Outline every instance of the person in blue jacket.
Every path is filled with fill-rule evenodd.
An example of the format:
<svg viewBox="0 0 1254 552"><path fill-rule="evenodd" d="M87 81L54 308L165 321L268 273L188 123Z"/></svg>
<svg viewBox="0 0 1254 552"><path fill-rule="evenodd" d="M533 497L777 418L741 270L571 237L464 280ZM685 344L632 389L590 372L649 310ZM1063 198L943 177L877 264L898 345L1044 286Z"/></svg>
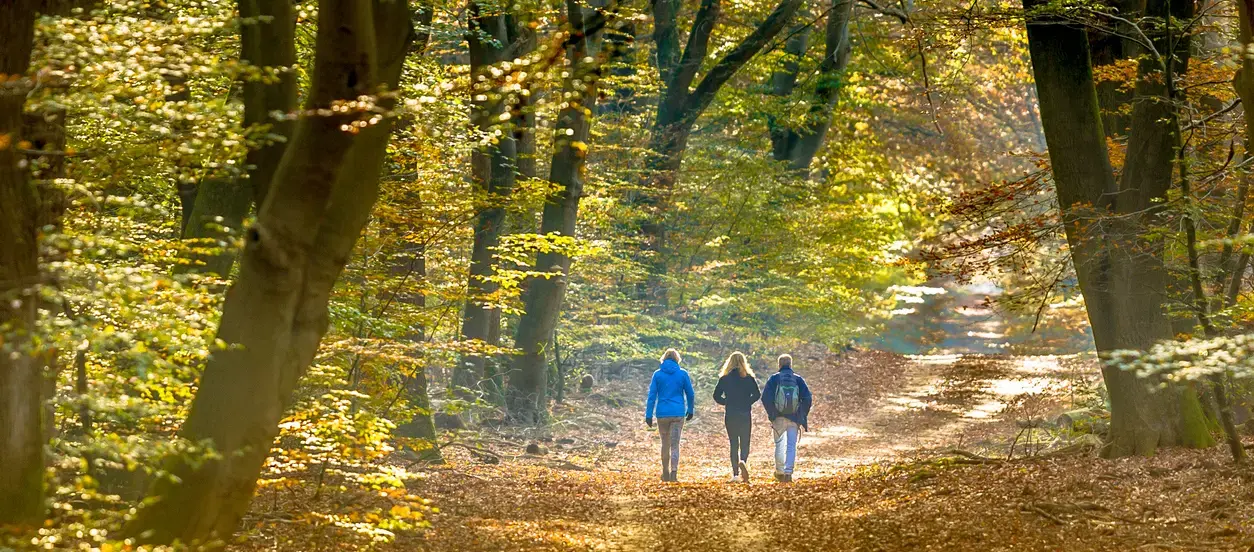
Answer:
<svg viewBox="0 0 1254 552"><path fill-rule="evenodd" d="M652 428L656 414L661 443L662 481L677 481L676 473L679 462L679 445L684 421L693 419L694 412L694 393L692 383L688 372L680 367L681 357L676 349L667 349L662 357L660 368L653 374L648 393L645 416L646 424Z"/></svg>
<svg viewBox="0 0 1254 552"><path fill-rule="evenodd" d="M762 396L762 403L772 424L775 442L775 479L780 482L791 482L796 456L796 447L800 430L808 431L808 416L812 403L812 395L803 378L792 370L792 356L785 354L778 358L779 371L769 378L763 389Z"/></svg>

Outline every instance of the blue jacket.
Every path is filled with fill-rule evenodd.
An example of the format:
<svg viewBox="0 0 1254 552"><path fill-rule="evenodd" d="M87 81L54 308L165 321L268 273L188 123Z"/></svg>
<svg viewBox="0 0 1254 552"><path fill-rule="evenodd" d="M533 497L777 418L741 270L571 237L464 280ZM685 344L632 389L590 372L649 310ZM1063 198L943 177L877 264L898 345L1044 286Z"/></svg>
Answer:
<svg viewBox="0 0 1254 552"><path fill-rule="evenodd" d="M812 403L812 395L804 379L790 368L784 368L769 378L762 391L762 403L770 420L773 420L780 416L775 407L775 391L781 374L789 373L794 376L798 384L800 404L798 410L795 414L784 416L801 426L808 428L808 416Z"/></svg>
<svg viewBox="0 0 1254 552"><path fill-rule="evenodd" d="M662 363L660 368L653 374L648 393L645 418L655 418L676 417L682 417L692 413L694 408L694 392L688 372L683 369L673 360L667 359Z"/></svg>

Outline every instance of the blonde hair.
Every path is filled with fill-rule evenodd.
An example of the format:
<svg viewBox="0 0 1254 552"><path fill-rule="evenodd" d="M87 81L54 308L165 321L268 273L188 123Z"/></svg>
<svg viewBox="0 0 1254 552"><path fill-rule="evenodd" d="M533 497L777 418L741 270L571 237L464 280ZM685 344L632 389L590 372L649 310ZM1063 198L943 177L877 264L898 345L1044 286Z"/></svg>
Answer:
<svg viewBox="0 0 1254 552"><path fill-rule="evenodd" d="M778 357L778 366L781 370L786 367L791 367L793 362L791 355L787 354L783 354Z"/></svg>
<svg viewBox="0 0 1254 552"><path fill-rule="evenodd" d="M744 354L738 351L731 353L724 363L719 376L722 377L728 375L735 369L738 373L739 377L755 377L755 375L750 367Z"/></svg>
<svg viewBox="0 0 1254 552"><path fill-rule="evenodd" d="M669 359L673 360L677 363L681 363L682 361L680 354L676 349L672 348L668 348L661 357L660 361L663 362Z"/></svg>

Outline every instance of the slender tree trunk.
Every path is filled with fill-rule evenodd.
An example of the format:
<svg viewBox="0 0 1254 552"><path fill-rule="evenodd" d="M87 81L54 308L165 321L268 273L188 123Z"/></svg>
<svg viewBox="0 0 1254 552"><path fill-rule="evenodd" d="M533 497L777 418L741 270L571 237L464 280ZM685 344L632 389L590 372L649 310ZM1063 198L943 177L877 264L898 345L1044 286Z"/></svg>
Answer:
<svg viewBox="0 0 1254 552"><path fill-rule="evenodd" d="M548 369L545 348L551 340L558 321L567 285L571 259L561 250L538 253L533 271L549 273L547 277L533 277L528 280L524 297L525 310L519 322L514 346L520 352L514 357L509 375L507 398L511 418L520 423L540 423L547 419L548 401ZM556 150L551 161L550 181L562 188L546 197L540 231L545 236L574 238L579 204L583 194L585 166L590 137L589 114L595 106L597 96L596 83L599 79L600 61L586 62L588 51L586 41L596 39L587 36L584 40L575 40L567 53L571 75L565 83L563 97L569 98L559 112L554 141ZM577 36L584 35L583 10L578 0L567 0L567 16L572 32Z"/></svg>
<svg viewBox="0 0 1254 552"><path fill-rule="evenodd" d="M254 227L247 231L239 278L228 293L217 337L228 346L213 352L181 435L194 442L209 441L220 456L197 463L185 457L172 458L170 471L179 481L160 480L154 489L155 503L142 509L128 528L128 533L152 543L207 543L230 536L247 508L294 386L311 361L326 327L326 305L330 288L347 258L373 203L372 183L360 171L371 169L364 160L379 155L361 148L373 131L388 132L377 125L355 134L341 130L359 114L338 112L328 116L317 115L302 117L294 131L292 143L276 171ZM409 33L407 7L403 2L358 3L345 0L322 0L319 5L314 72L306 102L309 112L374 93L380 80L376 61L393 41L404 42ZM400 38L386 34L401 29Z"/></svg>
<svg viewBox="0 0 1254 552"><path fill-rule="evenodd" d="M513 132L503 132L493 143L482 147L472 155L472 178L475 189L484 195L486 203L476 217L467 288L468 297L463 315L462 338L468 341L476 340L492 346L499 345L499 315L491 304L498 286L489 279L495 274L494 256L505 220L505 204L514 187L517 165L517 145ZM496 129L507 104L506 92L501 85L502 80L490 75L492 66L502 61L509 51L509 35L506 15L484 13L488 9L472 1L467 40L469 44L472 74L477 81L472 90L472 122L482 133L491 134ZM467 388L479 387L492 399L500 398L501 377L488 363L488 356L479 354L466 354L454 373L456 386Z"/></svg>
<svg viewBox="0 0 1254 552"><path fill-rule="evenodd" d="M203 240L210 251L199 253L180 271L203 271L227 277L239 253L230 242L230 233L239 232L252 206L262 206L294 128L294 121L274 117L274 113L293 113L297 106L295 19L292 2L284 0L238 0L238 11L242 21L240 34L241 62L264 71L277 73L275 79L250 78L243 82L244 122L246 128L262 132L259 145L249 151L245 161L249 172L246 182L223 176L197 183L190 209L184 208L184 239Z"/></svg>
<svg viewBox="0 0 1254 552"><path fill-rule="evenodd" d="M33 46L36 3L31 0L0 1L0 74L19 77L0 87L0 157L0 343L5 351L0 356L0 498L0 525L36 525L43 518L43 431L41 421L43 401L43 381L32 335L36 324L37 302L35 291L39 278L37 235L39 195L22 163L23 157L16 146L22 141L23 109L29 84L26 80Z"/></svg>

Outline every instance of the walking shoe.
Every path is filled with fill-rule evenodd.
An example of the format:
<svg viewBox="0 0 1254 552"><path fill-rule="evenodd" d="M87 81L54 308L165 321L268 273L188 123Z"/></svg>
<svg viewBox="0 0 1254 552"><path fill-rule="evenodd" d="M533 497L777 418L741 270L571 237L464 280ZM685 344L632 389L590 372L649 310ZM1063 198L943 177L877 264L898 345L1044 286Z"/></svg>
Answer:
<svg viewBox="0 0 1254 552"><path fill-rule="evenodd" d="M784 474L776 472L774 476L776 482L784 482L786 476Z"/></svg>
<svg viewBox="0 0 1254 552"><path fill-rule="evenodd" d="M738 482L741 480L741 476L737 474L732 474L729 479L729 482L734 482L732 483Z"/></svg>
<svg viewBox="0 0 1254 552"><path fill-rule="evenodd" d="M784 474L782 477L782 482L786 483L790 483L793 481L792 474Z"/></svg>
<svg viewBox="0 0 1254 552"><path fill-rule="evenodd" d="M749 483L750 479L750 475L749 470L745 461L741 461L738 466L739 473L741 481L745 483Z"/></svg>
<svg viewBox="0 0 1254 552"><path fill-rule="evenodd" d="M666 482L672 481L671 480L671 476L669 472L664 471L661 477L661 481Z"/></svg>
<svg viewBox="0 0 1254 552"><path fill-rule="evenodd" d="M670 472L669 478L670 477L669 481L674 482L678 482L677 475L677 471L678 470Z"/></svg>

